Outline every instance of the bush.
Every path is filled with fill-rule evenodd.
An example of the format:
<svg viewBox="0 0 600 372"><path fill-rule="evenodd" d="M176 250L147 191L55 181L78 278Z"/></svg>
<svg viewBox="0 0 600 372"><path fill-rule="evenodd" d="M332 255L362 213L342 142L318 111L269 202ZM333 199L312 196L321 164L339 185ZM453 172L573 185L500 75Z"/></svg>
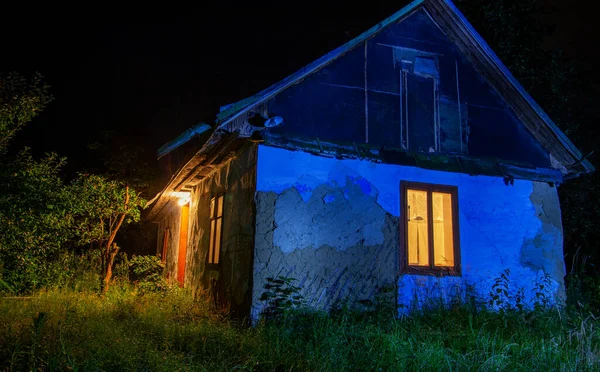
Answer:
<svg viewBox="0 0 600 372"><path fill-rule="evenodd" d="M0 161L0 260L3 264L0 276L15 292L24 293L47 285L56 280L63 280L52 275L60 272L56 267L61 265L62 253L69 254L65 250L66 244L71 236L71 217L68 212L69 197L59 176L59 171L66 161L54 155L50 155L38 161L34 160L28 151L23 151L12 161L7 164Z"/></svg>
<svg viewBox="0 0 600 372"><path fill-rule="evenodd" d="M145 255L133 255L129 263L129 264L133 271L134 277L134 282L142 292L163 292L169 289L170 287L163 274L165 267L159 256Z"/></svg>

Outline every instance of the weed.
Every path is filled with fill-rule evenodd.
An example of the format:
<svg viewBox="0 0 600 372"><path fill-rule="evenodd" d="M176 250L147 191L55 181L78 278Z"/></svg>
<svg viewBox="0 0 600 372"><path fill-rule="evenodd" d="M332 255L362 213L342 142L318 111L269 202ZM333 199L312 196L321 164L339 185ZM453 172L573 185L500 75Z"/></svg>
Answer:
<svg viewBox="0 0 600 372"><path fill-rule="evenodd" d="M265 301L267 305L262 314L265 319L274 319L280 317L293 308L301 307L304 303L304 299L300 292L300 287L293 286L292 283L297 279L281 276L275 278L271 277L267 278L267 282L264 286L265 291L258 300Z"/></svg>
<svg viewBox="0 0 600 372"><path fill-rule="evenodd" d="M524 288L521 287L517 292L515 296L515 306L518 311L522 311L524 310L525 302L525 297Z"/></svg>
<svg viewBox="0 0 600 372"><path fill-rule="evenodd" d="M554 311L518 311L494 312L480 308L475 312L466 305L457 304L446 308L428 306L429 310L406 315L400 320L344 309L333 315L300 307L285 307L285 315L276 322L262 322L251 328L241 327L211 313L208 305L209 301L182 289L158 293L150 292L141 295L134 286L113 285L103 300L94 292L55 289L36 293L31 299L0 299L0 370L142 370L163 371L184 370L215 371L246 370L277 371L405 370L434 371L465 370L563 370L594 371L600 369L598 319L591 315L566 309L562 315ZM279 288L289 296L296 292L283 291L292 282L281 279L284 283L274 282L273 293ZM378 311L386 313L385 304Z"/></svg>
<svg viewBox="0 0 600 372"><path fill-rule="evenodd" d="M551 284L551 278L548 273L544 273L544 275L541 279L537 280L535 284L533 289L534 297L534 308L540 310L545 310L549 308L551 304L552 293L550 292Z"/></svg>
<svg viewBox="0 0 600 372"><path fill-rule="evenodd" d="M37 366L38 354L37 355L39 344L41 331L46 321L47 315L45 312L40 312L34 320L31 329L31 345L29 351L29 361L28 359L29 370L36 370Z"/></svg>
<svg viewBox="0 0 600 372"><path fill-rule="evenodd" d="M507 268L495 279L489 294L489 304L492 308L496 308L500 310L500 311L504 311L508 309L510 305L509 290L509 283L510 269Z"/></svg>

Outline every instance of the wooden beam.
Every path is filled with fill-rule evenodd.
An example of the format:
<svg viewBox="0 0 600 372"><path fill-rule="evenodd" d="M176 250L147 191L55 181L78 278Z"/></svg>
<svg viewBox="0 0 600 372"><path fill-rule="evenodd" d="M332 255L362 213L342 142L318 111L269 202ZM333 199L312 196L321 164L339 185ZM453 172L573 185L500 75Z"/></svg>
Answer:
<svg viewBox="0 0 600 372"><path fill-rule="evenodd" d="M200 169L208 165L212 165L215 160L224 153L238 136L239 134L237 131L226 136L222 143L217 143L214 147L213 153L209 155L206 155L204 159L198 164L188 171L185 175L181 177L179 181L173 189L175 191L179 191L190 178L194 177L195 173Z"/></svg>
<svg viewBox="0 0 600 372"><path fill-rule="evenodd" d="M454 154L414 154L398 149L377 149L373 146L369 146L371 150L358 154L354 148L345 145L320 141L324 150L318 151L312 142L306 139L300 139L271 135L265 144L269 146L278 147L297 151L298 150L308 152L318 156L347 159L356 159L360 156L365 159L373 162L399 165L404 166L415 166L426 169L475 175L502 176L510 175L517 179L524 179L534 181L562 183L564 179L561 172L555 169L521 165L517 163L511 164L502 160L484 159ZM428 157L433 158L427 161Z"/></svg>
<svg viewBox="0 0 600 372"><path fill-rule="evenodd" d="M203 146L171 179L147 214L147 218L154 219L167 204L169 200L170 193L174 191L179 191L185 188L192 188L200 182L192 180L198 175L206 176L201 173L209 174L213 172L216 167L213 163L225 152L230 148L230 146L239 136L238 132L224 134L217 138L208 145ZM210 172L206 172L207 167L211 167Z"/></svg>

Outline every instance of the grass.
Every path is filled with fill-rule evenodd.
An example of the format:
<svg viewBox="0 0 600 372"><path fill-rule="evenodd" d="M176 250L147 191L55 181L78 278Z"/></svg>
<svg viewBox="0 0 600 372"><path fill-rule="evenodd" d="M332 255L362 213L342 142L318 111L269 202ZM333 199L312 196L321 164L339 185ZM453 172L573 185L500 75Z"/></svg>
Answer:
<svg viewBox="0 0 600 372"><path fill-rule="evenodd" d="M271 371L393 371L402 370L425 371L530 371L535 370L594 371L600 369L598 320L590 315L560 313L556 311L524 313L508 313L474 312L465 307L438 309L397 320L384 311L362 314L343 311L330 315L319 312L299 312L290 314L278 322L262 323L252 328L241 327L209 311L208 305L202 301L193 301L185 290L175 290L162 294L140 294L128 286L115 286L103 301L94 293L57 290L40 292L28 299L0 298L0 370L147 371L221 371L244 370Z"/></svg>

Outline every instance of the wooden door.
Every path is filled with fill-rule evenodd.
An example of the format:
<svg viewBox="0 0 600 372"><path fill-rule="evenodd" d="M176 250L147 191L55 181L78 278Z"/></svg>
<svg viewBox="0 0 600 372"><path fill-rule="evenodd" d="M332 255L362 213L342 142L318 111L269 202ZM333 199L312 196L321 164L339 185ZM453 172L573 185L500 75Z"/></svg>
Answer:
<svg viewBox="0 0 600 372"><path fill-rule="evenodd" d="M185 271L186 262L187 246L188 230L189 218L189 203L181 207L180 229L179 236L178 262L177 279L180 287L184 287Z"/></svg>

